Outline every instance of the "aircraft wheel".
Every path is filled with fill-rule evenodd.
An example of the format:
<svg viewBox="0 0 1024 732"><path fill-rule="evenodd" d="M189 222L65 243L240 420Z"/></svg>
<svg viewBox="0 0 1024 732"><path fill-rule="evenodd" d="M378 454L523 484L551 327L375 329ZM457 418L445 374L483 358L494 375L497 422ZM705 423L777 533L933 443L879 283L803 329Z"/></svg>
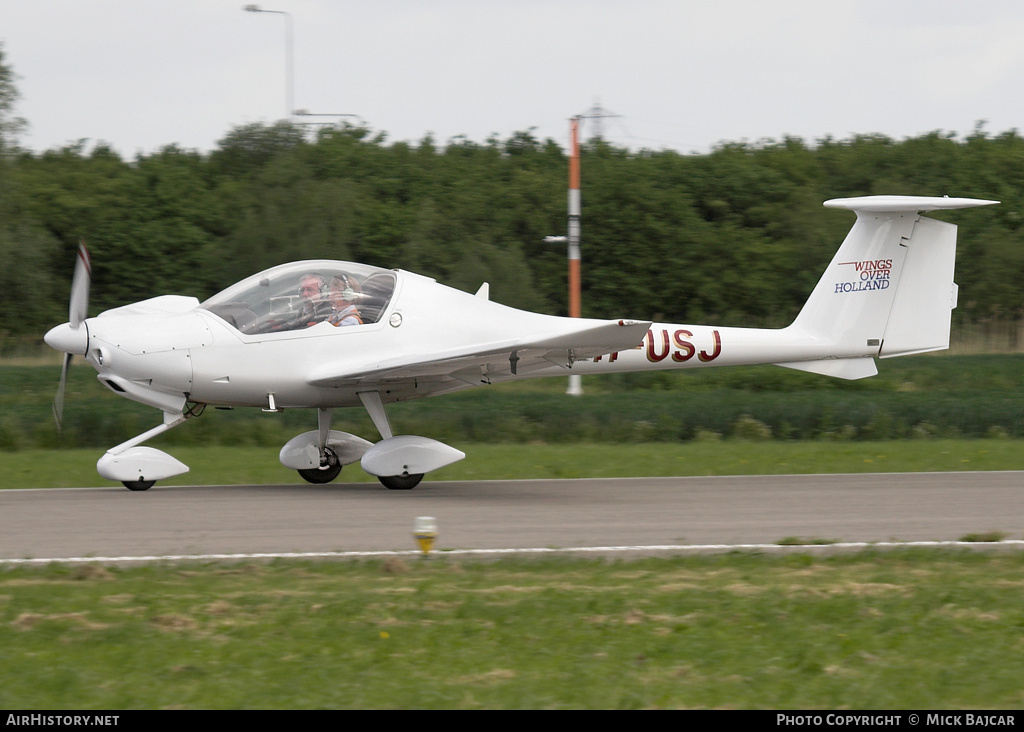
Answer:
<svg viewBox="0 0 1024 732"><path fill-rule="evenodd" d="M308 482L315 484L325 484L330 482L337 478L341 471L343 466L339 463L336 453L328 447L326 450L327 463L319 468L301 469L297 471L302 478Z"/></svg>
<svg viewBox="0 0 1024 732"><path fill-rule="evenodd" d="M384 486L390 490L408 490L413 488L418 485L424 476L423 474L412 474L403 476L379 476L379 480Z"/></svg>
<svg viewBox="0 0 1024 732"><path fill-rule="evenodd" d="M122 481L125 487L131 491L145 491L152 487L156 482L152 480L148 481L142 480L137 481Z"/></svg>

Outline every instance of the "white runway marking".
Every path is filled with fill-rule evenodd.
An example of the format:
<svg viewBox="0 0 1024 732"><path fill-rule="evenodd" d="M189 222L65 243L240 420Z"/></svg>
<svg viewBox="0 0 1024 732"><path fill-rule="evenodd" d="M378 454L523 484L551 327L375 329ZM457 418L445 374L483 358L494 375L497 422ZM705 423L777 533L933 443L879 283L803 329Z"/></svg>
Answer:
<svg viewBox="0 0 1024 732"><path fill-rule="evenodd" d="M477 556L551 554L657 553L688 554L730 551L808 551L913 548L1024 548L1024 540L1004 540L996 542L939 541L877 542L839 542L827 544L798 544L794 545L762 544L653 545L641 546L606 546L559 548L456 549L432 551L430 556ZM35 565L53 563L89 563L110 564L179 561L232 561L258 559L333 559L423 556L418 550L397 551L376 551L280 553L215 554L103 557L68 557L0 559L0 565Z"/></svg>

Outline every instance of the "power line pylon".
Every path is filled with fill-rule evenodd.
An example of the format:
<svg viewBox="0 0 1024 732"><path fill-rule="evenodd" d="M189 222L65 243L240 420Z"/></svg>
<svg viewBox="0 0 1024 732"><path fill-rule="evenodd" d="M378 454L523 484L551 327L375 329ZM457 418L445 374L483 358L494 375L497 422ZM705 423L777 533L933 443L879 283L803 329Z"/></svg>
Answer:
<svg viewBox="0 0 1024 732"><path fill-rule="evenodd" d="M602 119L619 118L623 116L612 112L604 108L601 104L599 99L595 98L594 104L584 113L576 117L582 119L594 120L592 137L602 138L603 130Z"/></svg>

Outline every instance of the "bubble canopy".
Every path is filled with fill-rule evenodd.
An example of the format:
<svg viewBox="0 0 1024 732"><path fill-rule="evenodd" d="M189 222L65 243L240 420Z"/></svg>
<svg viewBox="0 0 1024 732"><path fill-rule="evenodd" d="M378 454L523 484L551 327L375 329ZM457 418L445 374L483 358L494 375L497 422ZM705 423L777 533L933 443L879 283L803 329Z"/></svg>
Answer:
<svg viewBox="0 0 1024 732"><path fill-rule="evenodd" d="M250 276L201 303L201 307L213 313L244 334L256 334L298 330L329 319L339 307L355 307L363 325L378 322L391 300L397 280L395 272L362 264L329 260L311 260L279 265Z"/></svg>

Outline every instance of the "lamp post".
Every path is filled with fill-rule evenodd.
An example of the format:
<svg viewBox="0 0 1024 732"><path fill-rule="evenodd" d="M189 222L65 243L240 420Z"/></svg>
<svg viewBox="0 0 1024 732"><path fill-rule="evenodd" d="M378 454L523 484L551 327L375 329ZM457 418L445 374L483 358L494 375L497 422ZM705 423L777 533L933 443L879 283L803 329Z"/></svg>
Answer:
<svg viewBox="0 0 1024 732"><path fill-rule="evenodd" d="M292 18L290 13L283 11L261 9L257 4L250 4L243 7L246 12L279 14L285 16L286 28L286 116L290 119L294 113L294 85L293 81L294 75Z"/></svg>
<svg viewBox="0 0 1024 732"><path fill-rule="evenodd" d="M570 165L568 204L568 252L569 274L569 316L577 318L581 317L581 287L580 222L581 210L580 177L579 116L570 119L571 138Z"/></svg>
<svg viewBox="0 0 1024 732"><path fill-rule="evenodd" d="M576 116L570 119L570 157L568 207L568 236L549 236L544 239L548 243L567 243L569 304L569 317L581 318L581 273L580 228L581 199L580 190L580 153L578 136L580 117ZM582 395L581 375L571 373L566 393L573 396Z"/></svg>

